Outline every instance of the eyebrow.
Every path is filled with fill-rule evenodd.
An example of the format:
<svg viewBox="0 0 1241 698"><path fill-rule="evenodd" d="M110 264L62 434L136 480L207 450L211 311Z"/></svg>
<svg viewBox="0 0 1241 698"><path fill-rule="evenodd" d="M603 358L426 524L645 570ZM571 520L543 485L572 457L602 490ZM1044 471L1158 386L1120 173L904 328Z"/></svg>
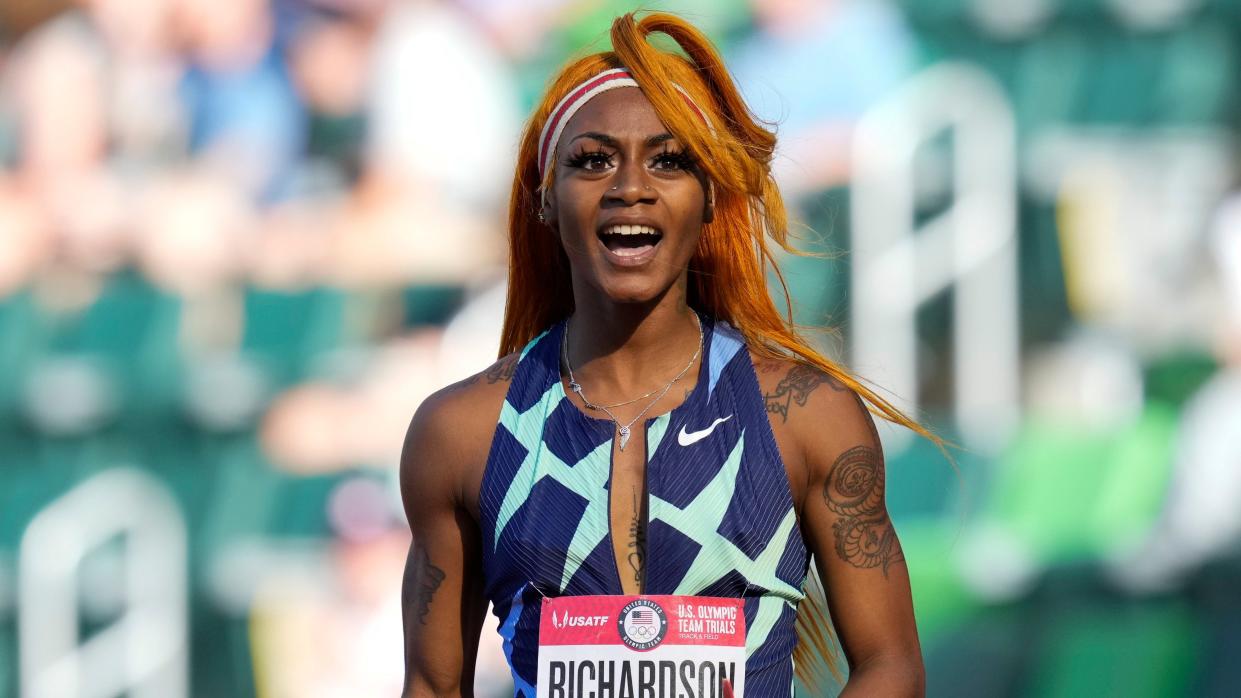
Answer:
<svg viewBox="0 0 1241 698"><path fill-rule="evenodd" d="M587 138L598 141L604 145L611 147L619 147L620 143L615 137L599 132L585 132L574 137L570 142L583 138ZM665 132L660 134L651 136L646 139L645 144L648 147L655 146L676 138L673 134Z"/></svg>

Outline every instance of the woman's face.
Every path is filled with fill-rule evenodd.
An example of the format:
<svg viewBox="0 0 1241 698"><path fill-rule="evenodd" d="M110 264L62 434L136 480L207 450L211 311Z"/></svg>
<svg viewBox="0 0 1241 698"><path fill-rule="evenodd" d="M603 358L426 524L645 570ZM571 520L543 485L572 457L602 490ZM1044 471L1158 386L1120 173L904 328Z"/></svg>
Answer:
<svg viewBox="0 0 1241 698"><path fill-rule="evenodd" d="M612 89L588 101L566 125L558 144L555 180L548 202L547 221L556 230L569 259L577 294L592 288L614 303L643 303L655 300L682 277L696 248L703 223L709 219L703 177L683 145L662 124L654 108L637 87Z"/></svg>

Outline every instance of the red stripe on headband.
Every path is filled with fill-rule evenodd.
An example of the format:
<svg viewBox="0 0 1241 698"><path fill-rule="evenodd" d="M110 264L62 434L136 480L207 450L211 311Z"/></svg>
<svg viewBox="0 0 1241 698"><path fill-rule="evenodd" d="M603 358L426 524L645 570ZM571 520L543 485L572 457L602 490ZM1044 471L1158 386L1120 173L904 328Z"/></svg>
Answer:
<svg viewBox="0 0 1241 698"><path fill-rule="evenodd" d="M624 71L616 73L610 73L600 76L581 85L572 93L568 99L564 99L559 107L549 120L548 124L545 128L547 132L540 146L539 157L540 169L545 170L548 145L558 126L558 122L564 114L582 95L600 85L612 80L628 78L632 79L628 72Z"/></svg>
<svg viewBox="0 0 1241 698"><path fill-rule="evenodd" d="M561 122L569 112L575 111L586 100L591 99L591 91L603 91L599 89L608 83L625 80L635 84L630 71L618 68L606 71L578 86L560 101L544 126L538 153L538 164L540 176L545 173L550 159L552 143L558 139L558 132L562 126ZM681 87L673 83L674 87L685 102L707 127L713 131L711 123L707 116Z"/></svg>
<svg viewBox="0 0 1241 698"><path fill-rule="evenodd" d="M689 96L687 93L680 89L676 89L686 103L705 124L710 128L710 123L706 116L696 104Z"/></svg>

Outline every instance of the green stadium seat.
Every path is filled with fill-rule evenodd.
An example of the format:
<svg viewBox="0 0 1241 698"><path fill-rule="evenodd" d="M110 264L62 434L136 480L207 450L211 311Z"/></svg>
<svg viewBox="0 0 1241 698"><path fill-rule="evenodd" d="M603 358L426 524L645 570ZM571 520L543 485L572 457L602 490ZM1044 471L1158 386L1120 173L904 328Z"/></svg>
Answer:
<svg viewBox="0 0 1241 698"><path fill-rule="evenodd" d="M0 614L0 695L11 696L19 695L17 668L18 656L16 618L16 613Z"/></svg>
<svg viewBox="0 0 1241 698"><path fill-rule="evenodd" d="M623 0L604 0L600 2L583 3L575 12L567 13L569 20L558 38L561 45L572 47L577 54L610 49L608 31L614 18L627 12L636 11L634 3ZM744 24L750 17L748 5L744 0L662 0L641 5L641 9L676 13L691 21L714 41L718 42L737 27ZM563 60L563 55L557 58Z"/></svg>
<svg viewBox="0 0 1241 698"><path fill-rule="evenodd" d="M324 287L288 292L249 287L245 290L242 352L260 362L264 370L277 386L289 385L309 374L316 358L339 346L344 334L345 293L337 289Z"/></svg>
<svg viewBox="0 0 1241 698"><path fill-rule="evenodd" d="M1190 349L1168 354L1154 359L1146 365L1143 383L1146 400L1159 403L1178 410L1204 385L1219 371L1220 365L1215 357L1201 350Z"/></svg>
<svg viewBox="0 0 1241 698"><path fill-rule="evenodd" d="M950 26L955 27L968 26L972 24L972 0L900 0L897 4L904 13L908 21L920 28L931 26Z"/></svg>
<svg viewBox="0 0 1241 698"><path fill-rule="evenodd" d="M849 190L841 186L806 198L798 204L798 211L790 211L790 242L802 255L775 251L790 295L794 300L794 322L808 329L809 340L819 339L813 330L836 330L848 321L847 297L849 280L849 259L842 251L847 250L849 239ZM769 288L782 314L786 312L782 290L773 275L769 280ZM819 346L828 351L839 347Z"/></svg>
<svg viewBox="0 0 1241 698"><path fill-rule="evenodd" d="M1041 630L1037 651L1037 668L1030 673L1024 695L1030 697L1089 696L1101 698L1160 698L1189 695L1190 682L1197 671L1197 656L1201 646L1200 629L1194 616L1183 602L1135 602L1112 601L1101 603L1080 603L1057 614L1047 628Z"/></svg>
<svg viewBox="0 0 1241 698"><path fill-rule="evenodd" d="M1037 560L1047 564L1096 558L1144 531L1157 516L1170 475L1176 416L1171 409L1151 404L1134 424L1119 433L1102 434L1028 420L997 469L996 478L984 515L1021 540Z"/></svg>
<svg viewBox="0 0 1241 698"><path fill-rule="evenodd" d="M42 333L43 320L31 289L24 289L0 299L0 422L6 422L14 418L20 404L24 379L39 351L39 338Z"/></svg>
<svg viewBox="0 0 1241 698"><path fill-rule="evenodd" d="M896 523L908 569L920 639L925 646L932 645L980 613L983 604L964 583L955 561L956 551L964 525L960 521L950 516L940 518Z"/></svg>
<svg viewBox="0 0 1241 698"><path fill-rule="evenodd" d="M1021 133L1035 133L1044 128L1072 122L1087 86L1091 50L1088 35L1074 28L1057 27L1038 36L1022 46L1016 63L1011 97Z"/></svg>
<svg viewBox="0 0 1241 698"><path fill-rule="evenodd" d="M1241 551L1233 551L1233 554L1212 562L1198 572L1188 586L1205 636L1201 645L1201 670L1189 695L1215 697L1233 696L1241 683L1241 597L1236 592L1241 586Z"/></svg>
<svg viewBox="0 0 1241 698"><path fill-rule="evenodd" d="M410 328L428 325L441 326L448 322L454 312L459 309L465 298L465 288L455 284L441 285L421 284L405 288L401 294L404 307L404 327Z"/></svg>
<svg viewBox="0 0 1241 698"><path fill-rule="evenodd" d="M1203 18L1177 31L1166 43L1161 77L1155 84L1158 101L1158 118L1160 123L1174 126L1217 125L1232 126L1238 93L1234 70L1238 57L1238 36L1234 28Z"/></svg>
<svg viewBox="0 0 1241 698"><path fill-rule="evenodd" d="M1005 607L982 609L958 625L926 637L922 643L927 679L927 695L960 698L990 698L1020 696L1021 675L1028 660L1027 651L1032 639L1028 619L1029 613L1020 607ZM919 633L923 633L920 614Z"/></svg>
<svg viewBox="0 0 1241 698"><path fill-rule="evenodd" d="M124 415L143 419L162 416L178 402L180 387L180 362L177 339L179 329L181 306L180 300L155 288L134 269L125 269L108 278L95 301L81 312L43 317L39 324L41 331L35 341L42 356L49 359L67 358L98 370L109 385L117 391L115 396Z"/></svg>

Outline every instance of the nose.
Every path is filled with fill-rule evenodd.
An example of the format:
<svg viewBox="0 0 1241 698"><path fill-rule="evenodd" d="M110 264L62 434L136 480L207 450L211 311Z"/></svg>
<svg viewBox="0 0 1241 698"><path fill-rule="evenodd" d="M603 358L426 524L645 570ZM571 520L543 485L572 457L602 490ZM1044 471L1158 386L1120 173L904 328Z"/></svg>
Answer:
<svg viewBox="0 0 1241 698"><path fill-rule="evenodd" d="M613 181L613 186L606 192L605 199L610 202L631 206L641 203L653 203L657 198L657 191L650 183L643 163L630 159L627 163L623 164L618 168Z"/></svg>

